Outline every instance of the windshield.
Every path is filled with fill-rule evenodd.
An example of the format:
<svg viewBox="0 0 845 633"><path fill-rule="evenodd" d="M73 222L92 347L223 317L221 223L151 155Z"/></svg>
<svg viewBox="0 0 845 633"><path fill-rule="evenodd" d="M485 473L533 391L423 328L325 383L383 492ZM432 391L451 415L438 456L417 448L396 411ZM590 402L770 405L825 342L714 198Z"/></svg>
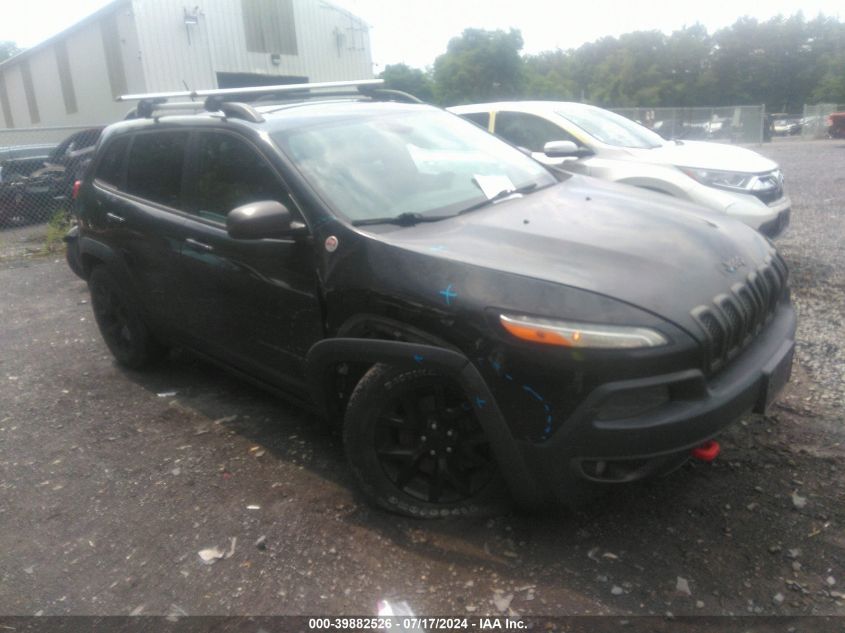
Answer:
<svg viewBox="0 0 845 633"><path fill-rule="evenodd" d="M651 149L665 145L665 141L659 135L644 127L618 114L592 106L580 104L569 104L557 110L557 114L580 128L604 144L620 147L644 149Z"/></svg>
<svg viewBox="0 0 845 633"><path fill-rule="evenodd" d="M456 116L437 110L404 111L376 116L332 118L311 125L272 134L274 141L292 159L302 174L334 210L353 222L396 217L402 214L419 214L425 216L452 215L493 197L503 189L516 189L536 185L536 189L558 182L548 171L530 158L493 136Z"/></svg>

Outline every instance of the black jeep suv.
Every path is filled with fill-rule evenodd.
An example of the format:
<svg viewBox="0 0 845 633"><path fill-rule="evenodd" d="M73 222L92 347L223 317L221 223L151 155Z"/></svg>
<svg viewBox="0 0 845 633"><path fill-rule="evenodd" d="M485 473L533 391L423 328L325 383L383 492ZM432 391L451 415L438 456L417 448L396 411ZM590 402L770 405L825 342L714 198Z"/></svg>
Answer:
<svg viewBox="0 0 845 633"><path fill-rule="evenodd" d="M133 369L146 365L176 344L342 421L346 454L365 496L387 509L415 516L489 513L508 497L533 506L570 499L585 485L628 481L670 471L744 412L765 410L789 377L796 323L787 285L787 268L769 241L744 225L662 196L581 176L553 173L516 149L455 115L424 104L389 101L372 92L362 95L259 105L210 100L204 113L156 113L157 102L144 102L143 116L107 127L78 198L79 248L97 322L116 360Z"/></svg>

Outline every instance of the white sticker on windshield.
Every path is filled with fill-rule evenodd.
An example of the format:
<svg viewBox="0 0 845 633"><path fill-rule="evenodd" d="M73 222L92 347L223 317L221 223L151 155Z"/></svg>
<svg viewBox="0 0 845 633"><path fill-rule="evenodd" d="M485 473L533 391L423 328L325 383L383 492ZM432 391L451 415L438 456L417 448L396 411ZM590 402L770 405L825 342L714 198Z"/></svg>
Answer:
<svg viewBox="0 0 845 633"><path fill-rule="evenodd" d="M511 191L515 189L514 185L508 176L504 175L480 175L476 174L473 178L474 182L479 186L485 196L490 199L504 191Z"/></svg>

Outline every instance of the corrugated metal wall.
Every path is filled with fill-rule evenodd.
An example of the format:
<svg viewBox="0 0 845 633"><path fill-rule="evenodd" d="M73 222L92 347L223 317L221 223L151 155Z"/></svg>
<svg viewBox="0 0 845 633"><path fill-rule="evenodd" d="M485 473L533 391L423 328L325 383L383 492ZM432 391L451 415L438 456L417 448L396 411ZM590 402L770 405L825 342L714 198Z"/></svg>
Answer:
<svg viewBox="0 0 845 633"><path fill-rule="evenodd" d="M113 97L116 91L123 92L130 87L143 90L144 84L130 2L117 3L102 15L34 49L20 58L0 67L0 73L5 84L9 107L9 118L0 111L0 127L25 128L35 126L86 125L112 122L123 118L129 106L115 102Z"/></svg>
<svg viewBox="0 0 845 633"><path fill-rule="evenodd" d="M0 128L110 123L122 118L131 105L114 101L114 96L123 93L217 87L217 73L248 73L264 75L306 77L310 81L346 80L373 77L368 28L360 19L322 0L128 0L112 4L97 16L0 67ZM275 22L262 29L259 41L253 20L249 48L250 16L269 14ZM186 12L197 6L196 24L186 25ZM277 51L251 51L247 48L284 49ZM246 20L243 3L247 3Z"/></svg>
<svg viewBox="0 0 845 633"><path fill-rule="evenodd" d="M367 26L360 19L322 0L276 0L283 18L288 11L286 5L290 5L294 19L295 37L282 33L278 36L286 50L258 52L248 50L257 47L254 39L248 45L247 34L258 37L254 21L256 13L267 12L266 0L259 6L255 0L201 0L196 25L185 26L185 5L168 0L134 0L135 10L147 84L153 91L182 89L186 83L191 88L217 88L216 72L224 72L306 77L311 81L345 80L372 77L372 63ZM244 12L243 3L256 2L257 10Z"/></svg>

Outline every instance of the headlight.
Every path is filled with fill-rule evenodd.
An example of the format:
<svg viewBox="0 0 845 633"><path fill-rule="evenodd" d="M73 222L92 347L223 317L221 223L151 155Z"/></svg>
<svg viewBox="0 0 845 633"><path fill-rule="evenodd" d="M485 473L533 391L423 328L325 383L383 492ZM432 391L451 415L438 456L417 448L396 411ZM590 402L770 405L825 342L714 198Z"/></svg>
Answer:
<svg viewBox="0 0 845 633"><path fill-rule="evenodd" d="M503 327L516 338L542 344L583 349L629 349L660 346L668 344L668 339L660 333L652 329L641 327L592 324L515 315L501 314L500 321Z"/></svg>
<svg viewBox="0 0 845 633"><path fill-rule="evenodd" d="M680 170L695 180L707 186L732 190L742 191L746 190L754 175L747 173L679 167Z"/></svg>

